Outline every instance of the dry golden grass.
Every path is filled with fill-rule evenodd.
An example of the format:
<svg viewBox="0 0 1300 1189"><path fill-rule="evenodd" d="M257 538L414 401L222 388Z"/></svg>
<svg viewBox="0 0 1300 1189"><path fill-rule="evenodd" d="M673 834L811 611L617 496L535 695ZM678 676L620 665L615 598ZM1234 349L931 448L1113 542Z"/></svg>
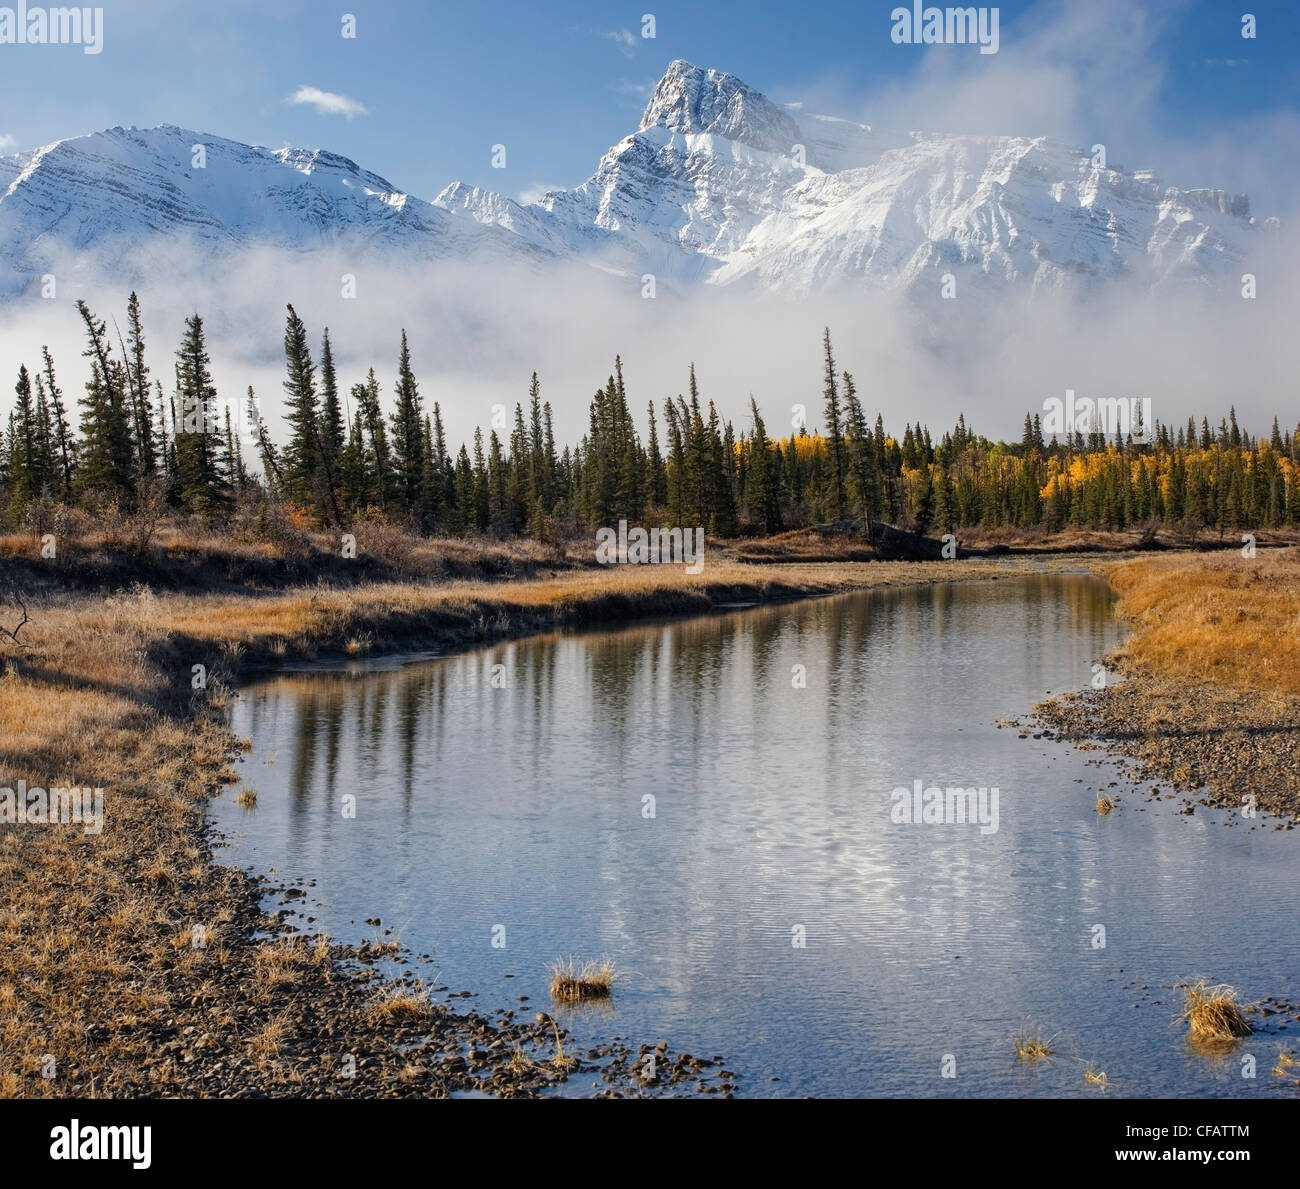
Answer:
<svg viewBox="0 0 1300 1189"><path fill-rule="evenodd" d="M703 573L691 576L678 566L607 566L527 582L457 581L444 583L380 582L337 588L309 587L255 598L242 595L140 594L104 602L32 606L33 621L24 631L45 646L57 632L76 645L58 651L74 673L87 667L72 651L94 652L111 635L110 656L125 663L115 686L142 694L151 692L149 656L166 644L210 668L205 704L226 700L225 676L242 659L266 662L320 650L360 653L380 644L433 637L463 645L530 631L624 618L704 611L720 600L780 598L985 577L991 572L986 561L766 565L707 560ZM93 699L74 709L89 719L103 708ZM1034 569L1033 559L1021 559L1024 569ZM1011 573L1007 562L997 572Z"/></svg>
<svg viewBox="0 0 1300 1189"><path fill-rule="evenodd" d="M1047 1037L1039 1030L1026 1025L1015 1038L1015 1048L1017 1059L1032 1064L1055 1054L1053 1039Z"/></svg>
<svg viewBox="0 0 1300 1189"><path fill-rule="evenodd" d="M1117 612L1140 627L1116 655L1121 661L1191 683L1211 682L1234 689L1300 695L1300 548L1260 551L1254 559L1243 558L1238 551L1191 557L1183 555L1153 557L1112 566L1109 581L1122 598Z"/></svg>
<svg viewBox="0 0 1300 1189"><path fill-rule="evenodd" d="M267 1021L263 1027L249 1039L248 1046L250 1052L259 1057L271 1057L279 1054L283 1040L288 1029L286 1019L278 1016Z"/></svg>
<svg viewBox="0 0 1300 1189"><path fill-rule="evenodd" d="M1184 987L1184 1009L1180 1018L1188 1023L1191 1038L1199 1043L1218 1044L1234 1041L1254 1031L1242 1013L1235 989L1226 985L1211 985L1205 980L1198 980Z"/></svg>
<svg viewBox="0 0 1300 1189"><path fill-rule="evenodd" d="M1089 1063L1084 1070L1084 1079L1086 1083L1096 1086L1102 1089L1108 1088L1110 1083L1106 1073L1097 1069L1095 1065Z"/></svg>
<svg viewBox="0 0 1300 1189"><path fill-rule="evenodd" d="M610 960L588 961L580 965L570 958L553 963L550 993L554 999L565 1002L609 997L616 976L613 964Z"/></svg>
<svg viewBox="0 0 1300 1189"><path fill-rule="evenodd" d="M540 1025L544 1026L548 1024L552 1027L556 1046L556 1055L550 1062L551 1066L562 1073L577 1067L580 1063L577 1058L566 1056L564 1052L560 1027L555 1019L544 1012L538 1012L535 1017L536 1022Z"/></svg>
<svg viewBox="0 0 1300 1189"><path fill-rule="evenodd" d="M415 990L392 986L366 1010L368 1015L376 1023L418 1024L425 1023L431 1018L432 1009L427 991L422 987Z"/></svg>
<svg viewBox="0 0 1300 1189"><path fill-rule="evenodd" d="M1300 1055L1295 1051L1284 1046L1279 1049L1278 1057L1272 1071L1276 1076L1287 1076L1295 1069L1300 1066Z"/></svg>
<svg viewBox="0 0 1300 1189"><path fill-rule="evenodd" d="M508 1066L510 1072L518 1076L524 1075L533 1072L537 1067L537 1063L524 1053L521 1046L516 1045Z"/></svg>
<svg viewBox="0 0 1300 1189"><path fill-rule="evenodd" d="M250 788L246 788L241 790L235 799L236 804L244 808L249 809L255 808L258 802L258 795L255 789Z"/></svg>
<svg viewBox="0 0 1300 1189"><path fill-rule="evenodd" d="M113 595L31 594L20 644L0 638L0 783L91 785L105 788L105 830L93 837L75 827L0 827L0 1001L13 1003L0 1017L0 1094L132 1094L144 1082L157 1094L190 1089L199 1066L159 1057L159 1038L184 1017L213 1033L245 1037L296 979L319 988L329 944L280 946L254 940L256 890L243 875L213 865L204 826L205 801L236 776L230 765L242 745L229 731L228 703L239 666L361 646L380 650L426 642L455 647L560 627L706 610L721 601L757 600L984 577L991 571L982 561L775 565L732 563L709 555L698 577L672 566L595 568L532 581L377 582L338 588L313 586L266 594L157 594L141 586ZM459 543L456 564L545 564L556 556L545 548L520 559ZM427 1017L428 1001L407 993L371 1006L382 1019ZM194 924L212 925L223 917L230 926L219 944L196 949L180 943ZM204 540L168 530L159 544L176 557L204 548ZM0 555L26 556L32 539L0 539ZM42 1055L58 1056L58 1077L39 1077ZM274 550L248 544L240 555L275 562ZM0 623L16 623L13 605L0 603ZM194 688L195 665L205 666L206 686ZM996 572L1004 577L1020 565L999 561ZM68 928L70 896L78 896L74 925Z"/></svg>
<svg viewBox="0 0 1300 1189"><path fill-rule="evenodd" d="M1115 807L1115 802L1106 796L1101 796L1096 803L1096 812L1101 815L1106 815L1113 811Z"/></svg>
<svg viewBox="0 0 1300 1189"><path fill-rule="evenodd" d="M1166 781L1216 807L1239 809L1244 816L1273 815L1273 829L1292 829L1300 818L1300 766L1296 762L1300 725L1300 549L1290 546L1243 558L1237 550L1206 554L1163 555L1108 565L1109 582L1121 596L1115 612L1135 629L1111 658L1127 679L1106 687L1099 696L1058 696L1034 708L1038 718L1083 749L1103 746L1136 759L1146 779Z"/></svg>

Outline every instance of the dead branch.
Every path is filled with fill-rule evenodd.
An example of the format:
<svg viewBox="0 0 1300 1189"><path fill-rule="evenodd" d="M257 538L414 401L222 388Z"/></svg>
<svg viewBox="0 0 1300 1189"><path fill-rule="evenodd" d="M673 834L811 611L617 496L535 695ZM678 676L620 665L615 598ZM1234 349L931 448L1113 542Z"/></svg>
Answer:
<svg viewBox="0 0 1300 1189"><path fill-rule="evenodd" d="M15 627L11 630L0 624L0 634L7 637L20 647L25 647L24 643L18 639L18 634L22 627L30 621L26 606L21 596L13 595L13 601L17 603L22 613L22 618Z"/></svg>

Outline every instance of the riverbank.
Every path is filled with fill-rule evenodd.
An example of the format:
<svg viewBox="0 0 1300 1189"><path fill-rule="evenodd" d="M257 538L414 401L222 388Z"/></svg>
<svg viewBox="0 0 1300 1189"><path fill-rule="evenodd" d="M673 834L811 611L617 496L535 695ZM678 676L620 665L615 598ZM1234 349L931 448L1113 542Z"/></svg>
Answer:
<svg viewBox="0 0 1300 1189"><path fill-rule="evenodd" d="M340 947L326 939L284 940L285 921L259 907L270 888L215 861L204 817L206 800L237 780L227 707L239 671L294 660L420 648L448 651L557 628L706 612L718 606L1104 564L1094 556L918 563L710 565L697 577L674 567L618 567L515 582L378 583L232 595L158 594L143 586L110 597L34 592L0 607L0 626L18 635L0 648L0 767L6 784L99 786L105 789L105 829L92 836L77 825L0 825L0 1096L289 1095L434 1096L473 1090L506 1096L539 1093L577 1071L605 1077L611 1093L731 1092L713 1061L661 1052L655 1084L635 1075L636 1053L607 1044L573 1066L574 1053L557 1054L565 1034L520 1006L517 1014L449 1011L434 1004L414 974L386 984L373 970L381 951Z"/></svg>
<svg viewBox="0 0 1300 1189"><path fill-rule="evenodd" d="M1108 566L1108 581L1121 597L1115 611L1134 631L1108 661L1124 678L1117 683L1056 698L1035 708L1038 722L1063 738L1099 743L1109 751L1133 759L1133 782L1159 782L1189 796L1184 812L1192 813L1196 804L1237 809L1248 822L1270 821L1274 829L1291 829L1300 811L1300 550L1292 548L1245 558L1240 554L1162 556Z"/></svg>
<svg viewBox="0 0 1300 1189"><path fill-rule="evenodd" d="M639 1051L616 1043L575 1055L563 1030L527 1007L454 1011L434 1003L416 972L385 980L374 968L419 969L390 939L348 948L323 938L289 939L285 919L261 908L268 891L299 899L304 889L276 889L218 863L205 822L205 802L237 779L227 711L234 680L251 667L420 648L446 652L542 631L702 613L721 607L888 587L1086 569L1109 573L1138 629L1116 660L1130 679L1099 694L1065 699L1052 730L1110 730L1114 744L1138 755L1176 744L1185 779L1228 772L1224 794L1254 791L1261 809L1273 813L1269 781L1295 792L1295 636L1281 638L1288 598L1295 614L1296 549L1247 562L1236 556L1167 555L1131 563L1118 553L891 563L710 565L697 577L674 567L613 567L525 581L357 584L344 589L319 586L243 594L160 594L143 587L110 596L36 592L0 607L0 625L18 636L0 646L0 783L93 785L105 788L105 827L93 836L77 825L0 825L0 1096L439 1096L471 1091L507 1096L541 1094L578 1072L604 1080L606 1094L732 1093L717 1061L658 1050L656 1082L637 1076Z"/></svg>

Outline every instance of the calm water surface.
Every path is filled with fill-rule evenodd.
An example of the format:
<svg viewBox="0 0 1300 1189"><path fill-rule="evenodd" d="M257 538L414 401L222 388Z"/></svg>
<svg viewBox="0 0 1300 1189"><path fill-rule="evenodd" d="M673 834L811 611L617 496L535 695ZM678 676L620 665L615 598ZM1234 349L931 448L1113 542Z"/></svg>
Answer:
<svg viewBox="0 0 1300 1189"><path fill-rule="evenodd" d="M1104 582L1085 575L1028 575L988 582L875 592L607 632L550 635L451 657L285 674L244 687L233 727L253 742L241 776L260 793L252 813L221 797L211 811L234 863L287 880L314 879L311 927L352 942L379 936L373 916L433 962L423 970L437 985L476 991L476 1007L547 1006L547 966L558 956L610 956L622 975L609 1008L565 1016L580 1039L620 1037L705 1055L724 1054L745 1095L1016 1096L1097 1095L1082 1079L1086 1063L1108 1072L1111 1095L1250 1096L1292 1092L1270 1074L1279 1046L1298 1037L1277 1024L1228 1055L1189 1050L1171 984L1197 973L1234 983L1247 998L1298 998L1300 889L1293 836L1125 791L1111 762L995 724L1051 693L1088 685L1094 662L1120 639ZM998 788L998 827L891 822L892 789L930 784ZM1054 1037L1057 1056L1030 1069L1015 1062L1013 1036L1029 1024ZM1101 790L1122 801L1108 818L1093 810ZM1242 1079L1240 1057L1255 1054L1257 1078ZM955 1057L957 1078L940 1077L945 1053ZM357 798L354 820L341 812L347 794Z"/></svg>

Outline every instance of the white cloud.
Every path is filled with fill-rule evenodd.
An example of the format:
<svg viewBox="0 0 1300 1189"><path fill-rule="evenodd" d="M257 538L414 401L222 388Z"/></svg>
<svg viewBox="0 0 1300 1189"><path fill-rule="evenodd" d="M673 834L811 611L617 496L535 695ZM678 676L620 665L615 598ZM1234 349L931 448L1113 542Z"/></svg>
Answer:
<svg viewBox="0 0 1300 1189"><path fill-rule="evenodd" d="M644 102L649 100L655 88L656 82L639 83L627 81L621 81L614 84L612 88L616 93L629 96Z"/></svg>
<svg viewBox="0 0 1300 1189"><path fill-rule="evenodd" d="M7 153L17 144L16 140L12 135L4 134L0 134L0 154Z"/></svg>
<svg viewBox="0 0 1300 1189"><path fill-rule="evenodd" d="M597 32L601 38L613 41L621 52L628 58L633 57L638 39L633 33L626 29Z"/></svg>
<svg viewBox="0 0 1300 1189"><path fill-rule="evenodd" d="M694 359L705 392L740 429L748 426L751 389L774 433L794 400L819 408L821 328L830 326L842 367L857 375L872 418L880 410L891 432L919 418L938 436L963 412L980 432L1016 439L1025 413L1069 388L1091 397L1151 396L1156 417L1177 427L1190 415L1218 420L1230 402L1252 433L1266 433L1275 412L1294 426L1294 311L1300 304L1300 113L1284 110L1166 128L1153 80L1162 77L1167 46L1123 0L1097 0L1054 10L1064 27L1044 22L1004 36L998 55L982 56L966 47L895 47L918 58L913 79L874 81L874 95L846 97L836 78L803 82L801 124L817 111L859 116L878 127L1052 135L1087 147L1100 139L1121 162L1155 168L1167 184L1248 191L1257 214L1281 216L1281 230L1259 235L1261 290L1256 302L1167 288L1155 294L1119 282L1083 297L1043 292L1028 306L1020 300L947 302L939 315L921 316L895 294L826 292L793 302L709 285L642 301L638 276L606 276L580 264L557 262L540 275L532 265L379 261L356 301L337 301L338 277L358 269L352 248L301 257L260 249L218 266L207 249L167 238L140 294L160 359L180 339L183 313L197 308L206 316L218 390L234 399L253 383L281 441L284 301L292 300L313 331L330 325L340 374L350 386L375 365L389 395L397 349L394 329L407 324L424 392L438 394L454 448L490 421L492 405L522 398L535 368L553 405L557 438L572 444L588 427L587 397L621 353L638 405L684 390L686 365ZM39 344L49 342L69 391L83 380L81 326L66 302L0 302L0 378L39 361ZM121 311L129 285L114 272L74 287L101 314ZM55 257L49 271L77 276L77 261ZM0 390L0 417L12 404L12 380ZM547 187L526 185L521 202Z"/></svg>
<svg viewBox="0 0 1300 1189"><path fill-rule="evenodd" d="M285 102L296 105L311 105L321 115L342 115L349 119L359 115L368 114L365 106L358 101L344 95L325 91L315 87L303 85L287 97Z"/></svg>
<svg viewBox="0 0 1300 1189"><path fill-rule="evenodd" d="M592 36L613 42L620 52L629 59L634 57L637 46L641 39L634 33L624 28L615 30L602 30L583 25L572 25L569 31L574 34L585 36Z"/></svg>
<svg viewBox="0 0 1300 1189"><path fill-rule="evenodd" d="M517 200L524 205L538 202L549 193L562 191L565 187L558 184L536 183L527 187L520 192Z"/></svg>
<svg viewBox="0 0 1300 1189"><path fill-rule="evenodd" d="M239 402L251 383L278 442L285 440L282 397L284 304L292 300L316 342L328 324L344 393L374 366L390 402L400 329L405 324L426 401L437 394L453 450L490 422L493 405L523 399L531 371L538 371L560 443L573 443L589 428L587 393L602 385L620 353L637 408L685 390L687 365L694 360L702 390L739 429L749 427L748 394L754 392L770 431L787 425L792 401L820 409L822 328L830 326L840 366L857 376L872 419L879 410L891 432L920 419L938 437L964 412L967 422L992 437L1017 438L1026 410L1041 410L1047 396L1151 397L1155 416L1174 427L1207 414L1214 424L1234 402L1240 424L1266 434L1274 414L1294 426L1294 360L1284 349L1300 299L1300 238L1287 222L1268 244L1267 298L1216 300L1197 291L1149 293L1117 284L1093 296L1041 293L1030 306L1016 300L980 304L964 319L957 300L929 319L893 294L832 290L793 301L735 289L661 287L658 301L642 300L639 276L603 274L581 263L555 261L541 274L533 262L373 258L355 301L338 301L340 275L358 270L358 245L346 244L306 255L258 246L224 258L180 235L131 244L132 259L150 260L146 279L129 285L117 269L87 273L75 250L50 257L49 272L77 278L67 295L85 298L100 317L121 312L131 285L138 289L157 367L180 338L186 312L202 312L221 398ZM83 328L68 302L0 302L0 377L16 375L19 364L39 365L39 346L48 342L67 392L85 382ZM0 389L0 419L12 408L12 383Z"/></svg>

